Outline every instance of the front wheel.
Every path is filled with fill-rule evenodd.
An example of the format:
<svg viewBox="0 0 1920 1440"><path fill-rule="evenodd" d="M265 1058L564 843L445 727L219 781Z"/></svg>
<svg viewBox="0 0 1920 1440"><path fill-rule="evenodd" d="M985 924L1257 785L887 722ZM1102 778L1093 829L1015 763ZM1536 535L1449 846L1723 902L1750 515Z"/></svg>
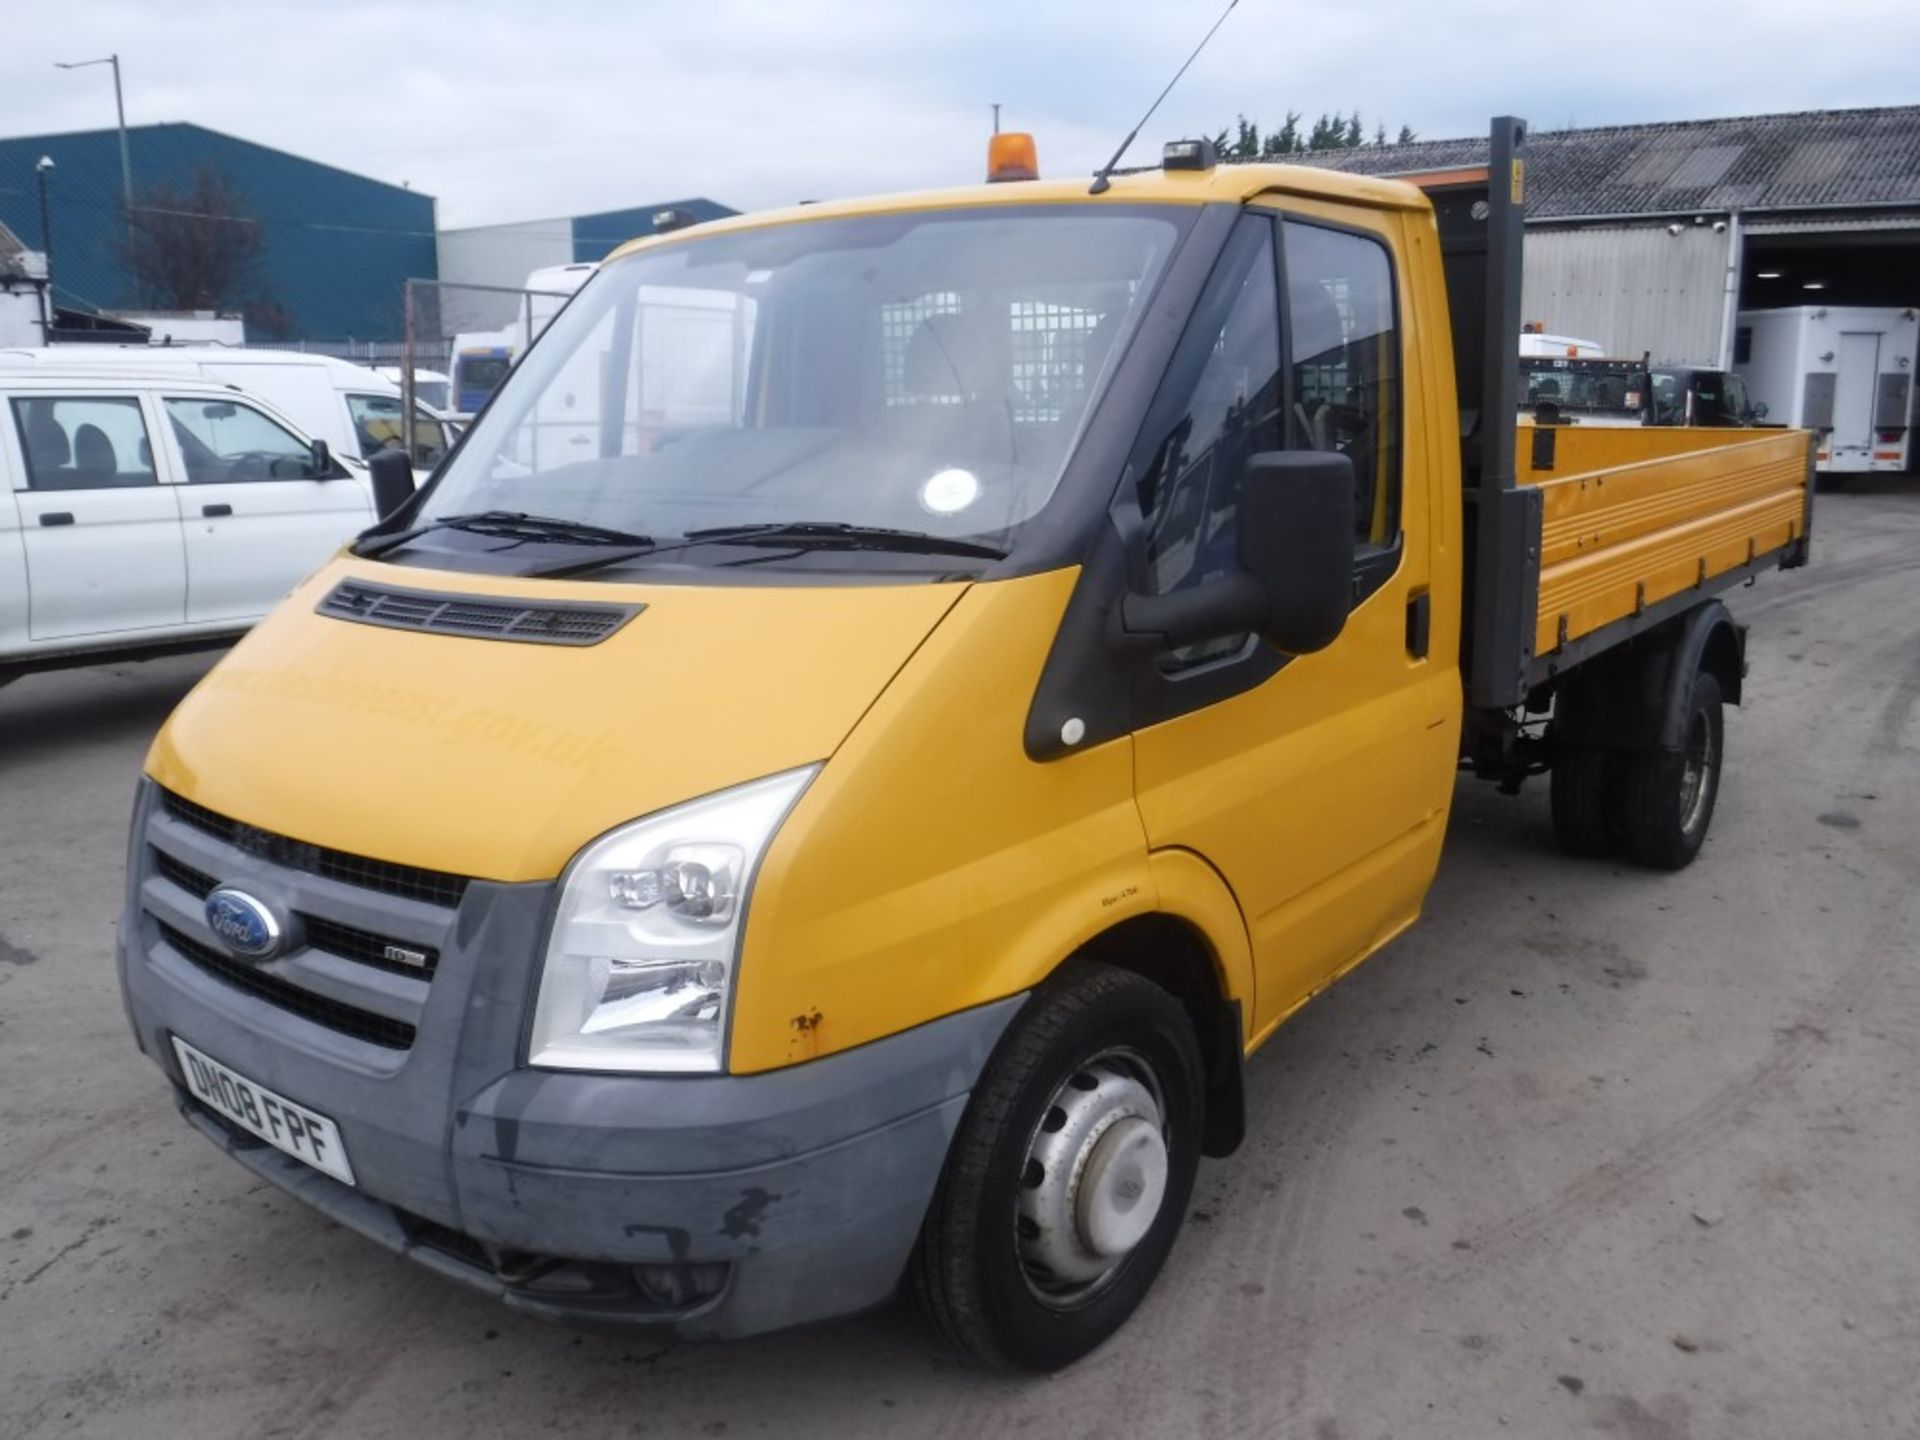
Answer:
<svg viewBox="0 0 1920 1440"><path fill-rule="evenodd" d="M912 1288L932 1323L956 1346L989 1362L1034 1371L1053 1371L1083 1356L1115 1332L1144 1298L1178 1235L1198 1168L1203 1116L1203 1067L1194 1028L1178 999L1138 974L1076 960L1040 987L1004 1036L972 1096L926 1218L911 1269Z"/></svg>
<svg viewBox="0 0 1920 1440"><path fill-rule="evenodd" d="M1702 670L1693 679L1680 751L1638 751L1627 758L1618 825L1622 847L1629 860L1654 868L1678 871L1693 861L1702 846L1712 818L1724 756L1724 720L1720 687L1716 676Z"/></svg>

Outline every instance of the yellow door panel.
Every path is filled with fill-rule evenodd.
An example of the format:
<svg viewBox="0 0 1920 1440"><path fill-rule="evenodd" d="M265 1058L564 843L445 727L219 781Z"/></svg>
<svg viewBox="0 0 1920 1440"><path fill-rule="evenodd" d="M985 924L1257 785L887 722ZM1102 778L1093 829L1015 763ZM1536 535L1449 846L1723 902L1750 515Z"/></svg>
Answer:
<svg viewBox="0 0 1920 1440"><path fill-rule="evenodd" d="M1357 589L1368 589L1338 639L1321 653L1294 658L1257 685L1144 729L1135 735L1136 795L1155 852L1174 846L1204 857L1230 885L1246 918L1255 973L1252 1032L1261 1036L1312 992L1412 919L1437 862L1458 742L1459 704L1453 653L1418 655L1410 622L1413 605L1456 604L1457 581L1449 577L1434 597L1424 349L1430 337L1388 319L1416 309L1396 278L1407 273L1401 217L1394 214L1279 199L1274 213L1308 225L1285 229L1289 445L1349 454L1365 524ZM1397 493L1398 550L1383 516Z"/></svg>

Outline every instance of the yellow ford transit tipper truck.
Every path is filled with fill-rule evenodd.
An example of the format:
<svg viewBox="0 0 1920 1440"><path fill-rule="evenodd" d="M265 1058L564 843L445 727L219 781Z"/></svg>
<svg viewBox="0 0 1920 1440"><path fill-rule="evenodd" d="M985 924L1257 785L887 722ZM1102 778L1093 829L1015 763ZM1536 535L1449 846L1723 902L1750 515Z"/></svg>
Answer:
<svg viewBox="0 0 1920 1440"><path fill-rule="evenodd" d="M959 1346L1014 1367L1057 1368L1101 1342L1135 1309L1176 1242L1201 1155L1228 1155L1242 1134L1242 1063L1297 1007L1415 921L1436 867L1459 766L1508 785L1550 768L1554 822L1569 848L1677 868L1701 847L1723 762L1722 705L1741 699L1743 635L1715 594L1808 551L1810 443L1805 433L1514 426L1525 127L1497 122L1491 168L1404 183L1277 165L1216 166L1200 143L1106 187L1030 180L737 217L627 246L556 318L429 485L308 580L197 686L153 743L135 810L119 961L133 1028L193 1125L242 1164L364 1236L531 1313L730 1337L876 1306L906 1284Z"/></svg>

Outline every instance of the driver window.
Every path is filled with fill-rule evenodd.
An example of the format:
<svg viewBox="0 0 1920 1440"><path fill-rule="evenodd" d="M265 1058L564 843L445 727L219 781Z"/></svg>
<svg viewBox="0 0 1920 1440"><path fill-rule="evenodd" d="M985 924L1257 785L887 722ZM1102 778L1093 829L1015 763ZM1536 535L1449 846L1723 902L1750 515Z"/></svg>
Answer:
<svg viewBox="0 0 1920 1440"><path fill-rule="evenodd" d="M1149 426L1158 443L1140 473L1138 496L1146 531L1147 592L1165 594L1221 577L1234 565L1237 551L1236 523L1241 472L1249 455L1280 448L1281 364L1271 223L1249 216L1228 244L1169 369L1168 382L1149 413Z"/></svg>
<svg viewBox="0 0 1920 1440"><path fill-rule="evenodd" d="M1291 448L1336 451L1352 459L1356 481L1356 536L1360 556L1391 550L1398 541L1400 525L1399 345L1392 272L1387 250L1379 241L1353 233L1290 221L1284 227L1292 380L1288 418Z"/></svg>
<svg viewBox="0 0 1920 1440"><path fill-rule="evenodd" d="M168 398L164 403L191 483L232 483L269 480L318 479L309 444L253 407L233 401L196 398Z"/></svg>

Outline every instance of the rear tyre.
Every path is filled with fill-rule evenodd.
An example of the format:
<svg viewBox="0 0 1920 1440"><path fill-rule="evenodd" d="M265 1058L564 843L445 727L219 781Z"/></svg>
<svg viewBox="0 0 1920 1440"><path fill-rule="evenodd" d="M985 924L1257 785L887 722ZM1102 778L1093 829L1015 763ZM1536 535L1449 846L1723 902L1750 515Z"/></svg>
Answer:
<svg viewBox="0 0 1920 1440"><path fill-rule="evenodd" d="M1711 823L1724 756L1724 722L1720 687L1716 676L1703 670L1694 677L1679 751L1638 751L1627 757L1620 794L1619 830L1623 851L1634 862L1654 868L1679 871L1697 856Z"/></svg>
<svg viewBox="0 0 1920 1440"><path fill-rule="evenodd" d="M1088 1353L1115 1332L1144 1298L1178 1236L1197 1171L1203 1123L1203 1070L1198 1041L1182 1003L1149 980L1102 964L1074 960L1039 988L1003 1037L970 1100L927 1215L908 1275L917 1300L935 1328L953 1345L992 1364L1040 1372L1058 1369Z"/></svg>
<svg viewBox="0 0 1920 1440"><path fill-rule="evenodd" d="M1615 768L1613 752L1599 746L1572 743L1555 746L1550 773L1550 803L1553 826L1558 843L1567 854L1585 858L1598 858L1612 854L1616 847L1609 784Z"/></svg>

